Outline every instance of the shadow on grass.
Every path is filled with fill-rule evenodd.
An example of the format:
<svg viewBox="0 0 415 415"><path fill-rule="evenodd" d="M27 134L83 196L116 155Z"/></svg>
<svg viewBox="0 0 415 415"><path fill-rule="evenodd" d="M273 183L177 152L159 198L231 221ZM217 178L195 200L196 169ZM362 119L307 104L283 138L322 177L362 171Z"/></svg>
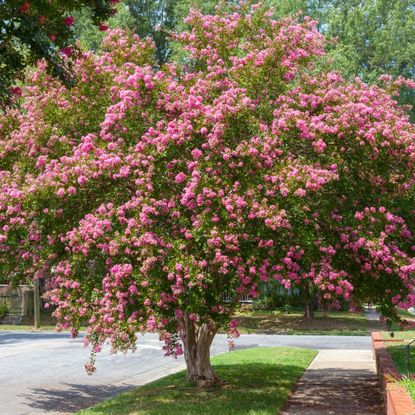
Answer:
<svg viewBox="0 0 415 415"><path fill-rule="evenodd" d="M250 331L263 334L277 333L282 334L319 334L342 335L368 335L370 331L376 331L383 327L381 321L367 321L364 315L359 313L331 313L326 317L321 316L320 313L313 319L306 319L300 313L288 314L259 314L245 315L241 314L236 316L241 330Z"/></svg>
<svg viewBox="0 0 415 415"><path fill-rule="evenodd" d="M184 372L169 376L130 392L125 393L112 400L106 402L82 413L90 415L127 415L131 414L150 415L244 415L248 414L275 415L288 398L294 383L298 380L303 373L307 365L261 363L247 364L221 364L215 365L215 369L220 377L224 382L224 386L202 389L192 386L186 381Z"/></svg>
<svg viewBox="0 0 415 415"><path fill-rule="evenodd" d="M408 392L413 400L415 401L415 343L410 348L409 365L408 367L408 362L407 349L406 344L396 344L394 345L388 345L387 349L400 373L404 375L404 376L400 383ZM415 334L412 330L408 336L407 341L413 339Z"/></svg>
<svg viewBox="0 0 415 415"><path fill-rule="evenodd" d="M387 349L400 373L408 376L408 370L407 349L405 344L395 344L393 345L387 345ZM415 371L415 350L414 345L410 349L410 374L414 375Z"/></svg>

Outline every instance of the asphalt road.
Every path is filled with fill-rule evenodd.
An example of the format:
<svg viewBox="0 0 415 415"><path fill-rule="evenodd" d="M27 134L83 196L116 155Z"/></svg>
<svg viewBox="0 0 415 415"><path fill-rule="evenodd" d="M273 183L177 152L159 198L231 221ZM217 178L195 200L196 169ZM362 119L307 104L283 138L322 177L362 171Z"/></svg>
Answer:
<svg viewBox="0 0 415 415"><path fill-rule="evenodd" d="M89 377L83 368L88 359L89 350L84 347L81 338L72 339L65 333L0 332L0 415L68 414L87 407L118 393L146 383L168 374L184 368L184 360L164 357L156 335L139 336L138 349L133 353L111 355L107 349L97 356L97 372ZM370 350L370 337L364 336L246 335L242 335L236 342L236 348L267 347L283 346L294 347L304 347L322 350L327 349ZM212 348L212 354L218 354L227 351L226 335L217 335Z"/></svg>

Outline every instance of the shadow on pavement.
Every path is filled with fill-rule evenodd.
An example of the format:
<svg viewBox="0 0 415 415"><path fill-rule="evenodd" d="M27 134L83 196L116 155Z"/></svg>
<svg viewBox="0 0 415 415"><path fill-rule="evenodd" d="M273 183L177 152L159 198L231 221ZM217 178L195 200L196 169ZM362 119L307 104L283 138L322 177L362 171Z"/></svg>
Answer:
<svg viewBox="0 0 415 415"><path fill-rule="evenodd" d="M52 389L36 388L32 389L30 393L22 395L24 402L33 413L46 414L49 412L71 413L87 408L96 404L117 394L138 387L134 385L125 384L121 386L105 385L100 384L96 385L76 384L61 384L61 389Z"/></svg>
<svg viewBox="0 0 415 415"><path fill-rule="evenodd" d="M372 370L353 368L349 369L331 368L325 369L314 369L307 371L298 383L292 396L287 403L282 415L318 415L322 414L341 415L349 414L352 415L382 415L383 411L381 390L377 376Z"/></svg>

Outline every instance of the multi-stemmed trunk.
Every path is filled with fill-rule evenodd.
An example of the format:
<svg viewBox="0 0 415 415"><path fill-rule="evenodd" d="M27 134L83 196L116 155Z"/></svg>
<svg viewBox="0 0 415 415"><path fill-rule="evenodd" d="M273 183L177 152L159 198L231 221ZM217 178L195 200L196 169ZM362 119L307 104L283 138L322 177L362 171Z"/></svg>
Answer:
<svg viewBox="0 0 415 415"><path fill-rule="evenodd" d="M185 314L181 320L183 327L183 335L184 355L187 368L187 379L191 382L199 386L209 386L219 384L220 380L211 366L210 359L210 348L217 330L214 324L206 323L199 324L192 320Z"/></svg>
<svg viewBox="0 0 415 415"><path fill-rule="evenodd" d="M313 288L309 285L307 285L304 290L303 292L305 303L305 307L304 318L309 319L315 318L314 317L314 309L316 297Z"/></svg>
<svg viewBox="0 0 415 415"><path fill-rule="evenodd" d="M315 318L314 317L314 309L312 301L309 298L306 302L305 307L304 318L309 319Z"/></svg>

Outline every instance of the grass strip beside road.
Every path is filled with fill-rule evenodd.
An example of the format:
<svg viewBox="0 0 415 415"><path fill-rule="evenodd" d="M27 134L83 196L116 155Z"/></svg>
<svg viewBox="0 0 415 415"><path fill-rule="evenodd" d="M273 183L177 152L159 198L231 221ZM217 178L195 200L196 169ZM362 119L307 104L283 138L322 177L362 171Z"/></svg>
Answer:
<svg viewBox="0 0 415 415"><path fill-rule="evenodd" d="M261 334L286 334L299 335L303 334L318 335L369 335L371 331L377 331L382 329L382 323L374 321L367 322L364 313L356 312L344 312L332 311L327 313L315 312L315 318L311 319L304 318L302 310L295 310L291 311L279 310L268 311L262 310L241 310L235 314L234 318L239 319L239 331L243 334L248 334L252 333ZM33 317L27 317L18 325L0 325L0 330L33 330ZM55 330L56 320L49 315L42 315L41 320L41 330L46 331Z"/></svg>
<svg viewBox="0 0 415 415"><path fill-rule="evenodd" d="M412 399L415 403L415 380L410 378L405 377L401 382L400 380L400 384L405 387Z"/></svg>
<svg viewBox="0 0 415 415"><path fill-rule="evenodd" d="M298 335L302 334L325 335L369 335L371 330L379 330L381 326L380 322L374 321L368 322L364 313L358 312L342 312L334 311L326 313L316 312L314 319L306 319L303 315L303 311L296 311L288 313L276 310L277 311L254 311L250 312L244 311L234 315L239 322L238 330L242 333L263 333L294 334Z"/></svg>
<svg viewBox="0 0 415 415"><path fill-rule="evenodd" d="M386 331L381 332L382 338L386 340L398 339L403 341L406 340L410 341L411 340L415 339L415 330L404 330L398 329L391 332L393 332L393 336L394 337L390 336L390 332L386 332Z"/></svg>
<svg viewBox="0 0 415 415"><path fill-rule="evenodd" d="M35 330L34 325L34 316L24 316L22 320L19 324L0 324L0 331L35 331L33 332L42 331L56 331L56 326L57 320L49 313L45 312L41 312L40 321L40 328ZM79 329L82 331L86 329L84 326ZM69 331L68 329L64 331Z"/></svg>
<svg viewBox="0 0 415 415"><path fill-rule="evenodd" d="M398 370L405 377L399 383L406 388L413 400L415 401L415 379L412 378L415 376L415 343L410 348L410 372L408 372L407 351L406 345L410 342L408 341L415 339L415 331L411 330L412 331L398 331L394 332L394 338L402 340L402 342L388 344L387 349L393 360ZM387 339L391 339L388 333L383 333L383 338Z"/></svg>
<svg viewBox="0 0 415 415"><path fill-rule="evenodd" d="M195 387L186 381L184 372L173 374L129 392L120 395L89 409L79 412L78 415L231 415L274 415L279 414L282 407L289 397L293 387L318 352L313 350L294 348L253 348L226 353L212 358L212 363L217 373L224 382L224 386L205 389Z"/></svg>
<svg viewBox="0 0 415 415"><path fill-rule="evenodd" d="M404 375L408 375L407 364L407 349L404 343L400 343L398 344L394 343L386 347L393 360L399 372ZM415 363L415 351L412 347L411 352L411 364L414 365ZM415 373L415 367L412 367L411 373Z"/></svg>

